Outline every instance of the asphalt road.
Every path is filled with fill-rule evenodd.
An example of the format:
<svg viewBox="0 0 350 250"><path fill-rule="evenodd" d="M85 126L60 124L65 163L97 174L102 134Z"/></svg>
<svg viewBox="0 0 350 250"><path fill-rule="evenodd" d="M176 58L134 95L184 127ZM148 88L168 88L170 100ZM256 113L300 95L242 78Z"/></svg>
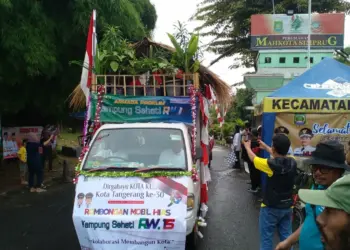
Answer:
<svg viewBox="0 0 350 250"><path fill-rule="evenodd" d="M0 198L0 250L20 250L24 249L37 250L78 250L79 246L71 217L74 192L74 186L70 184L57 184L49 188L48 192L39 194L30 193L26 191ZM224 157L228 155L225 148L216 147L214 150L212 168L212 181L209 187L209 209L207 222L208 227L200 229L204 236L200 243L198 249L219 249L255 250L259 249L258 223L259 205L256 196L247 192L248 185L246 183L248 176L245 172L237 172L225 165Z"/></svg>

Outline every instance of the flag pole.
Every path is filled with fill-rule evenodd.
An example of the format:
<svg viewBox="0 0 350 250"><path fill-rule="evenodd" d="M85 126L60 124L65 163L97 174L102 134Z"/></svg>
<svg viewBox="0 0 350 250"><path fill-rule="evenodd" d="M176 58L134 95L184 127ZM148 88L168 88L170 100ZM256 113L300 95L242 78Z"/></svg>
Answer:
<svg viewBox="0 0 350 250"><path fill-rule="evenodd" d="M89 65L89 70L91 70L91 85L87 87L89 87L89 97L87 98L86 109L86 113L84 122L83 137L83 146L86 146L87 141L86 141L89 128L89 122L91 115L91 100L92 88L96 80L96 78L93 69L95 65L95 60L94 60L96 53L96 43L97 39L96 34L96 11L94 8L92 15L92 19L93 23L92 28L92 48L91 68Z"/></svg>
<svg viewBox="0 0 350 250"><path fill-rule="evenodd" d="M309 18L308 25L308 54L307 58L308 58L307 68L310 69L311 65L311 24L312 26L311 9L312 7L311 2L313 0L308 0L308 20Z"/></svg>

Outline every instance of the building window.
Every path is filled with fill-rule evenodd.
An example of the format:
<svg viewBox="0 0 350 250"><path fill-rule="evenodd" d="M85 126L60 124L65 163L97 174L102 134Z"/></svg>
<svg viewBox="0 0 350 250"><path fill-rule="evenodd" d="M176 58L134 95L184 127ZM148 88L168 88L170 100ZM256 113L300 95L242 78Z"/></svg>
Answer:
<svg viewBox="0 0 350 250"><path fill-rule="evenodd" d="M314 58L312 56L310 59L310 63L314 63Z"/></svg>
<svg viewBox="0 0 350 250"><path fill-rule="evenodd" d="M284 64L286 62L286 58L284 57L280 57L279 59L279 63Z"/></svg>
<svg viewBox="0 0 350 250"><path fill-rule="evenodd" d="M265 63L271 63L271 57L265 57Z"/></svg>
<svg viewBox="0 0 350 250"><path fill-rule="evenodd" d="M294 57L293 59L293 63L299 63L299 57Z"/></svg>

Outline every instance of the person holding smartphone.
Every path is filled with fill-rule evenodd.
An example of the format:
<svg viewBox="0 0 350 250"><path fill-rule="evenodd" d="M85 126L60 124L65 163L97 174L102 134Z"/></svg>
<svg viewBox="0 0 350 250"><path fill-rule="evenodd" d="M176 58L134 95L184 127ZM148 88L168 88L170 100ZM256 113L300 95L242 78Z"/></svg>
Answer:
<svg viewBox="0 0 350 250"><path fill-rule="evenodd" d="M236 157L236 161L234 167L232 168L240 170L241 168L240 162L241 144L241 136L240 127L237 125L236 124L233 140L232 148L235 153Z"/></svg>
<svg viewBox="0 0 350 250"><path fill-rule="evenodd" d="M48 162L48 167L49 167L48 171L54 171L53 168L53 150L52 145L54 142L54 133L50 131L47 129L48 130L44 130L42 136L41 141L40 141L43 146L42 162L43 168L44 170L46 161Z"/></svg>

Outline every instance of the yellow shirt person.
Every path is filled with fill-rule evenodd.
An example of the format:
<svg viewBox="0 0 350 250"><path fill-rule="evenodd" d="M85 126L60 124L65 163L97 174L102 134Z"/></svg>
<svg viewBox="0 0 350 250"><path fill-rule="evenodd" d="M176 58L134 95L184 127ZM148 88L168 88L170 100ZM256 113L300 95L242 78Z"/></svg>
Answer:
<svg viewBox="0 0 350 250"><path fill-rule="evenodd" d="M17 155L20 161L19 163L20 173L21 183L22 185L26 185L29 183L26 181L27 169L27 154L26 145L27 141L25 140L24 139L20 148L17 153Z"/></svg>
<svg viewBox="0 0 350 250"><path fill-rule="evenodd" d="M27 161L27 154L26 147L22 145L19 150L17 154L19 159L21 162L22 163L26 163Z"/></svg>
<svg viewBox="0 0 350 250"><path fill-rule="evenodd" d="M272 147L270 148L264 143L260 141L260 147L270 153L273 158L269 159L264 159L256 156L252 150L250 141L243 142L250 160L254 163L255 168L267 174L268 177L263 189L263 203L260 209L259 221L260 241L260 249L273 249L273 236L275 233L276 228L277 230L281 241L287 238L291 235L292 214L293 194L294 181L297 173L297 164L295 159L287 156L290 145L290 141L285 134L275 134L272 139Z"/></svg>

